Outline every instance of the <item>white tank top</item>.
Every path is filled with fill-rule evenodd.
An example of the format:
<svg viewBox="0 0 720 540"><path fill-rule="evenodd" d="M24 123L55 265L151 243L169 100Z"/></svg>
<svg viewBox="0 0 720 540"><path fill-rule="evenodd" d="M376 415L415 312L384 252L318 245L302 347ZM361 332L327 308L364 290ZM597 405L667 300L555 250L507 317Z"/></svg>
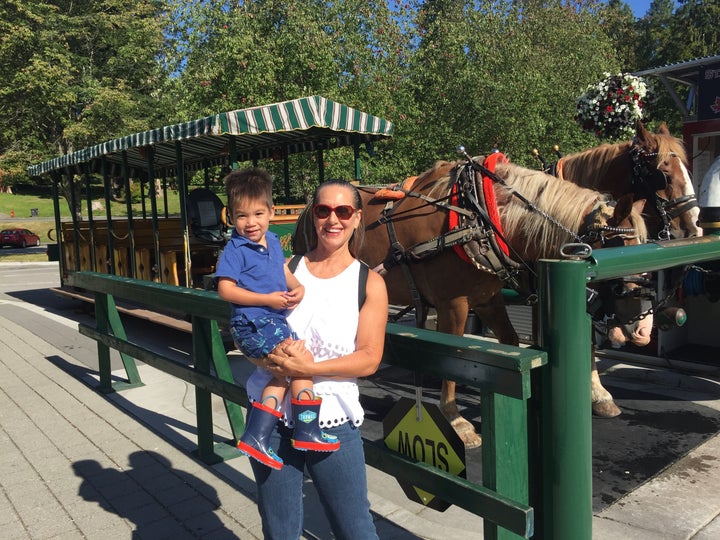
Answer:
<svg viewBox="0 0 720 540"><path fill-rule="evenodd" d="M306 345L317 362L346 355L355 351L359 314L358 301L359 261L355 260L341 274L329 279L316 278L308 270L303 256L294 274L305 289L303 300L288 316L288 321L300 339L306 340ZM320 427L338 426L350 420L357 427L363 423L364 412L359 400L359 392L356 378L344 379L328 379L318 376L314 380L314 392L323 399L320 414ZM264 387L272 376L267 371L259 368L249 377L247 384L248 394L252 400L260 399ZM290 396L288 391L281 407L287 425L292 426L293 422L290 406Z"/></svg>

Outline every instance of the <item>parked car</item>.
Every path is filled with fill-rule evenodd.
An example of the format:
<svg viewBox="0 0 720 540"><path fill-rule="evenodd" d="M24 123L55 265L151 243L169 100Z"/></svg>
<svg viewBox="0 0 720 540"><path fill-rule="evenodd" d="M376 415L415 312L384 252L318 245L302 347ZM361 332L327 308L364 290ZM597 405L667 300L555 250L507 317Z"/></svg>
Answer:
<svg viewBox="0 0 720 540"><path fill-rule="evenodd" d="M8 229L0 231L0 248L7 246L24 248L28 246L39 246L41 242L39 236L27 229Z"/></svg>

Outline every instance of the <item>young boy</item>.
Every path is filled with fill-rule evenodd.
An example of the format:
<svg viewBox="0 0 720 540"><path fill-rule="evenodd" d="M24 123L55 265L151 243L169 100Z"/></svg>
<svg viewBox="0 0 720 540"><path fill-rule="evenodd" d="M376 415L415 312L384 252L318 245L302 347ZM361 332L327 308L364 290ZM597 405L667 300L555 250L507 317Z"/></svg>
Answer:
<svg viewBox="0 0 720 540"><path fill-rule="evenodd" d="M272 197L272 179L267 171L255 168L230 172L225 179L228 216L234 227L231 238L221 254L216 271L219 296L232 304L230 331L236 345L247 357L258 359L266 356L282 342L284 347L301 348L304 354L309 354L302 341L297 341L286 320L286 312L297 306L303 297L304 288L289 270L277 235L269 230L270 219L274 212ZM263 392L261 402L254 401L248 413L246 430L238 443L238 449L269 467L280 469L283 463L268 444L269 435L281 414L280 409L288 384L285 378L277 379L267 374L270 379ZM315 397L312 379L295 378L290 381L293 415L295 422L292 443L295 448L303 450L336 451L340 444L337 438L320 430L318 423L320 399ZM264 403L272 399L275 405L271 408Z"/></svg>

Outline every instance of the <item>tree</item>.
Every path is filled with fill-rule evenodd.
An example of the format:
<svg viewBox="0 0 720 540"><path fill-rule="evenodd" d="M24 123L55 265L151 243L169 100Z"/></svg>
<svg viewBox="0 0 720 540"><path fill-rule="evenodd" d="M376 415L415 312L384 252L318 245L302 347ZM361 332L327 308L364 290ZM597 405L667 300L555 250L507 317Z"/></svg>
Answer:
<svg viewBox="0 0 720 540"><path fill-rule="evenodd" d="M31 164L118 136L147 128L158 115L155 94L163 77L156 58L163 45L163 5L160 0L149 2L138 0L60 0L49 2L34 0L7 0L0 9L0 29L5 37L0 44L0 120L5 129L0 135L0 172L4 182L28 182L27 167Z"/></svg>
<svg viewBox="0 0 720 540"><path fill-rule="evenodd" d="M716 2L706 2L694 0L681 0L680 5L675 12L669 24L671 38L666 45L668 60L679 61L715 55L720 51L720 4Z"/></svg>
<svg viewBox="0 0 720 540"><path fill-rule="evenodd" d="M438 0L424 3L418 8L417 28L420 41L410 69L420 116L413 123L417 132L411 139L425 145L425 168L428 160L455 157L455 147L459 144L466 146L471 154L488 154L496 144L517 163L535 167L530 153L534 147L548 148L558 144L567 151L591 146L592 138L579 130L574 121L576 100L588 84L602 77L603 71L616 71L618 66L613 44L604 31L594 10L598 6L593 2L565 5L537 0L518 2L466 2Z"/></svg>
<svg viewBox="0 0 720 540"><path fill-rule="evenodd" d="M629 5L621 0L609 0L606 8L600 11L601 23L605 29L608 36L612 42L619 45L616 50L621 69L625 72L634 70L637 64L636 55L636 50L638 47L638 31L635 17Z"/></svg>
<svg viewBox="0 0 720 540"><path fill-rule="evenodd" d="M638 29L640 37L636 56L637 60L636 70L647 69L667 64L671 57L668 48L669 44L678 37L673 37L671 25L673 17L674 0L653 0L646 15L638 21ZM677 35L681 36L684 32Z"/></svg>
<svg viewBox="0 0 720 540"><path fill-rule="evenodd" d="M391 11L385 1L343 0L331 3L321 1L291 0L284 2L258 0L241 3L176 2L172 5L174 25L170 32L178 55L168 61L169 69L176 72L168 88L177 121L205 115L313 95L321 95L380 116L395 115L398 91L406 72L403 58L407 50L405 38L396 20L398 12ZM292 176L295 182L293 197L303 199L316 185L317 167L314 158L301 160L291 159ZM347 175L347 164L352 162L352 150L339 148L328 161L327 174L334 176ZM385 161L376 157L362 173L366 180L393 173L385 169L379 170L372 165ZM280 173L281 163L268 163L268 168Z"/></svg>

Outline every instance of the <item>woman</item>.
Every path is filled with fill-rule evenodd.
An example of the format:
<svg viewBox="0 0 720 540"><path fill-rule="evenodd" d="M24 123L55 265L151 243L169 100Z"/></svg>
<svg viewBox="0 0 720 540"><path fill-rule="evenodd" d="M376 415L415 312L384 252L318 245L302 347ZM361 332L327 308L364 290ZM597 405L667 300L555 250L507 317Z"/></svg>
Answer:
<svg viewBox="0 0 720 540"><path fill-rule="evenodd" d="M340 441L340 449L331 453L302 452L291 448L292 418L287 416L277 425L269 441L285 464L281 470L273 470L253 460L252 466L258 489L258 502L265 538L283 540L297 539L302 535L303 513L303 472L307 467L336 538L358 540L377 539L367 495L367 484L362 440L359 429L364 418L356 378L373 374L381 363L388 310L388 299L384 281L377 273L369 272L365 284L359 282L361 264L356 258L363 236L361 198L356 188L344 180L328 180L318 187L313 196L309 250L299 262L295 274L306 290L303 300L288 317L290 325L312 354L314 361L285 349L275 352L259 363L269 371L256 370L247 382L248 395L254 400L259 398L268 376L313 377L315 394L321 398L320 428ZM365 285L364 301L359 305L358 287ZM284 403L282 411L292 410Z"/></svg>

